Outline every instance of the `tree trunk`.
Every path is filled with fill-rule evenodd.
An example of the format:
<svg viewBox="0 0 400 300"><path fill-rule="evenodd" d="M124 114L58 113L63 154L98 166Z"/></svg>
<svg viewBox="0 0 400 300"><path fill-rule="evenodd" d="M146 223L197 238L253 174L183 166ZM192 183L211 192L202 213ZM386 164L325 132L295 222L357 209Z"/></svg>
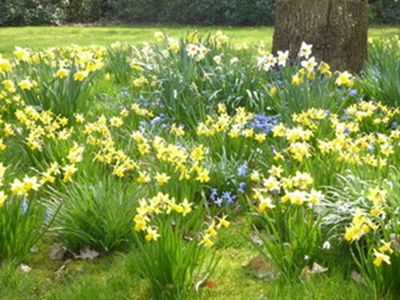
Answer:
<svg viewBox="0 0 400 300"><path fill-rule="evenodd" d="M363 63L367 56L368 22L368 0L277 0L276 9L276 21L273 45L273 52L275 53L279 50L289 50L291 58L296 57L302 42L313 45L313 54L317 59L325 61L335 70L358 72L362 67Z"/></svg>

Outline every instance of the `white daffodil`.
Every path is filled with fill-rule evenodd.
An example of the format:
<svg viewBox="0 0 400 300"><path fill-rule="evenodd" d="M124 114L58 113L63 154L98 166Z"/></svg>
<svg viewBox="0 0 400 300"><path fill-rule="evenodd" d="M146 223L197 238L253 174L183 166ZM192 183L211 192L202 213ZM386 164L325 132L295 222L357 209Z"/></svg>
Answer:
<svg viewBox="0 0 400 300"><path fill-rule="evenodd" d="M315 57L311 57L310 59L302 61L301 64L301 66L305 68L308 72L313 72L315 67L317 66L317 63Z"/></svg>
<svg viewBox="0 0 400 300"><path fill-rule="evenodd" d="M186 49L188 56L193 57L200 51L198 50L200 50L198 45L192 44L188 44L186 47Z"/></svg>
<svg viewBox="0 0 400 300"><path fill-rule="evenodd" d="M312 47L314 46L306 44L303 40L300 49L298 56L301 57L305 57L303 58L308 59L312 53Z"/></svg>
<svg viewBox="0 0 400 300"><path fill-rule="evenodd" d="M277 52L278 56L278 65L280 66L284 66L282 67L286 66L287 60L288 60L289 52L287 49L286 51L282 52L284 51L279 51Z"/></svg>

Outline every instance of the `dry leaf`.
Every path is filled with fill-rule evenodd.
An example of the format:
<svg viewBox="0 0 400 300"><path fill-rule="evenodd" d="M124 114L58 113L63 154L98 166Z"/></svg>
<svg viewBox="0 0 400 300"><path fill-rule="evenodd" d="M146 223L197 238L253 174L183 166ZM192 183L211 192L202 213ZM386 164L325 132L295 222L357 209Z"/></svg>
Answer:
<svg viewBox="0 0 400 300"><path fill-rule="evenodd" d="M301 272L300 277L303 279L307 279L309 278L311 274L311 270L309 266L307 266L303 268Z"/></svg>
<svg viewBox="0 0 400 300"><path fill-rule="evenodd" d="M263 246L264 244L262 240L257 233L251 233L250 236L251 240L256 244L259 246Z"/></svg>
<svg viewBox="0 0 400 300"><path fill-rule="evenodd" d="M309 266L304 267L301 272L300 277L304 279L307 279L312 275L324 273L328 271L328 268L323 267L317 263L315 262L314 262L311 269Z"/></svg>
<svg viewBox="0 0 400 300"><path fill-rule="evenodd" d="M72 261L72 259L67 259L69 260L66 260L64 264L55 272L58 276L59 275L66 270L66 269L69 263L70 264Z"/></svg>
<svg viewBox="0 0 400 300"><path fill-rule="evenodd" d="M100 253L94 250L92 250L88 247L86 247L80 250L80 254L75 257L78 258L85 260L92 260L100 255Z"/></svg>
<svg viewBox="0 0 400 300"><path fill-rule="evenodd" d="M34 246L30 248L30 252L33 253L38 253L39 252L39 248L36 246Z"/></svg>
<svg viewBox="0 0 400 300"><path fill-rule="evenodd" d="M317 263L315 262L314 261L311 271L312 274L317 274L324 273L328 271L328 268L323 267Z"/></svg>
<svg viewBox="0 0 400 300"><path fill-rule="evenodd" d="M357 284L366 284L360 273L356 272L358 271L353 270L351 273L351 277L353 281L354 280Z"/></svg>
<svg viewBox="0 0 400 300"><path fill-rule="evenodd" d="M215 281L213 280L207 280L199 287L204 288L208 288L213 289L217 288L217 285Z"/></svg>
<svg viewBox="0 0 400 300"><path fill-rule="evenodd" d="M202 288L202 285L207 281L209 274L210 273L205 273L203 277L200 280L195 283L195 287L194 287L196 292L199 292L200 288Z"/></svg>
<svg viewBox="0 0 400 300"><path fill-rule="evenodd" d="M32 269L32 268L25 264L21 264L20 266L20 270L24 273L29 273Z"/></svg>

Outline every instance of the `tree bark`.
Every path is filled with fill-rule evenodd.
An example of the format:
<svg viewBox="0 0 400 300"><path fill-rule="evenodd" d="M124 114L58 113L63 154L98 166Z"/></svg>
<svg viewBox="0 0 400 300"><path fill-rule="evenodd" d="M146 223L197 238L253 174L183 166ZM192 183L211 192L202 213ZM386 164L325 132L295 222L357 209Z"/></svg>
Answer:
<svg viewBox="0 0 400 300"><path fill-rule="evenodd" d="M356 72L360 71L367 56L368 24L368 0L277 0L276 9L276 22L273 43L273 52L275 53L279 50L289 50L291 58L296 57L302 42L313 45L313 54L317 59L322 60L331 65L332 69L336 70Z"/></svg>

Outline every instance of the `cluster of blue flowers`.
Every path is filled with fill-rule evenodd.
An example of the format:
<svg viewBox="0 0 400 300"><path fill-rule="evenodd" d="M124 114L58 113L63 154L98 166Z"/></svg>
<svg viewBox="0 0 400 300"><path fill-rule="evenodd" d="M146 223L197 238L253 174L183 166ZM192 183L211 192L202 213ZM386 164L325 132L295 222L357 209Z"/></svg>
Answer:
<svg viewBox="0 0 400 300"><path fill-rule="evenodd" d="M220 207L224 204L231 205L235 202L236 198L236 196L231 194L233 193L227 191L220 194L219 194L217 189L216 188L212 188L211 191L209 198L210 201L219 207Z"/></svg>
<svg viewBox="0 0 400 300"><path fill-rule="evenodd" d="M340 118L339 120L342 122L345 121L350 120L350 121L354 119L355 118L354 115L349 115L345 112Z"/></svg>
<svg viewBox="0 0 400 300"><path fill-rule="evenodd" d="M239 184L238 191L239 193L244 194L246 190L246 183L244 182L240 182Z"/></svg>
<svg viewBox="0 0 400 300"><path fill-rule="evenodd" d="M220 193L218 192L217 188L212 188L211 191L209 198L210 201L219 207L220 207L224 204L228 205L232 205L237 199L237 195L234 195L233 192L227 191ZM237 169L237 173L236 171L237 176L241 177L245 177L249 174L249 169L247 163L242 163ZM244 194L246 191L246 183L244 182L240 182L237 189L237 193Z"/></svg>
<svg viewBox="0 0 400 300"><path fill-rule="evenodd" d="M166 123L168 120L169 119L165 116L161 114L152 118L150 121L141 121L139 125L140 125L140 129L145 130L153 129L158 128L164 129L168 127Z"/></svg>
<svg viewBox="0 0 400 300"><path fill-rule="evenodd" d="M240 165L237 170L237 174L238 176L242 176L243 177L247 175L248 171L248 167L247 163L243 163L245 164Z"/></svg>
<svg viewBox="0 0 400 300"><path fill-rule="evenodd" d="M280 117L279 115L267 116L266 116L262 114L258 114L254 116L254 119L249 125L260 132L267 134L269 134L279 121Z"/></svg>
<svg viewBox="0 0 400 300"><path fill-rule="evenodd" d="M117 96L119 97L117 98L127 98L132 97L132 95L129 91L129 87L122 87L120 91Z"/></svg>

